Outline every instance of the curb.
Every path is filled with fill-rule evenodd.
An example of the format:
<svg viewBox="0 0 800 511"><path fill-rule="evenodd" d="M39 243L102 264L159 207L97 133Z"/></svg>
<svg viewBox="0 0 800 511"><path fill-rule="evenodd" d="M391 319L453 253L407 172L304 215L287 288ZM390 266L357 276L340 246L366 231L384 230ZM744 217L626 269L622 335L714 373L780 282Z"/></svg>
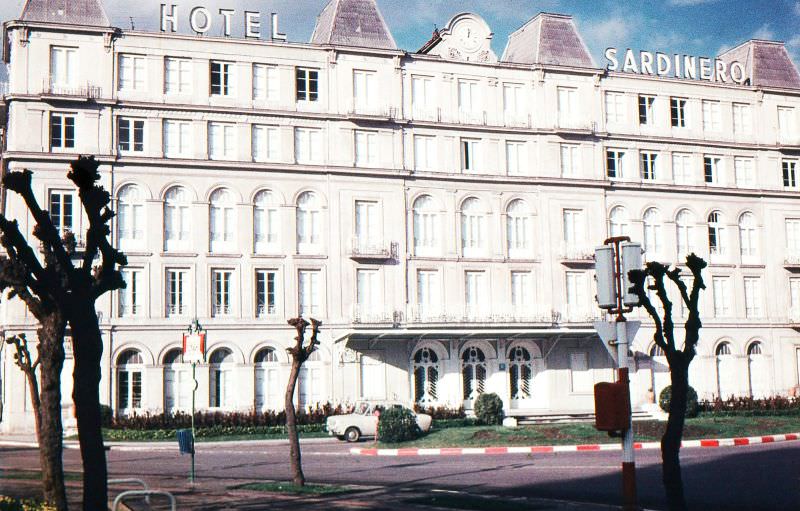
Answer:
<svg viewBox="0 0 800 511"><path fill-rule="evenodd" d="M105 441L104 446L119 451L134 451L153 450L157 451L177 449L177 443L173 440L128 442L120 441ZM203 441L196 442L197 449L204 448L248 446L267 446L288 444L288 439L271 439L259 440L250 440L212 441L207 442ZM0 447L11 447L38 448L38 442L25 440L7 440L0 438ZM333 443L339 441L333 437L320 437L316 438L300 439L300 444ZM63 449L71 449L76 450L81 447L77 441L72 440L63 442Z"/></svg>
<svg viewBox="0 0 800 511"><path fill-rule="evenodd" d="M349 452L353 455L370 456L426 456L447 455L451 456L472 455L532 454L540 454L566 452L578 452L617 451L621 450L621 444L590 444L546 446L461 448L411 448L389 449L365 448L351 448ZM708 448L742 446L800 440L800 433L783 434L738 438L687 440L682 442L681 448ZM660 442L636 442L633 447L638 450L660 449Z"/></svg>

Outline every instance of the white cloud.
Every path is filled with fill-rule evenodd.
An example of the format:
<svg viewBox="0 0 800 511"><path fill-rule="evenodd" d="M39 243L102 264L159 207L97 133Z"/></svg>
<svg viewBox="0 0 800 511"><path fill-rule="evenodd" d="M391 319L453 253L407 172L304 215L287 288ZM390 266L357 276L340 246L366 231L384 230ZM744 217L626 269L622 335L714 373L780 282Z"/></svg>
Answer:
<svg viewBox="0 0 800 511"><path fill-rule="evenodd" d="M768 23L765 23L758 28L751 36L754 39L773 40L776 38L774 32Z"/></svg>
<svg viewBox="0 0 800 511"><path fill-rule="evenodd" d="M675 6L691 6L704 4L711 3L718 1L719 0L669 0L669 4Z"/></svg>
<svg viewBox="0 0 800 511"><path fill-rule="evenodd" d="M800 16L800 1L796 1L793 5L793 9L796 15Z"/></svg>

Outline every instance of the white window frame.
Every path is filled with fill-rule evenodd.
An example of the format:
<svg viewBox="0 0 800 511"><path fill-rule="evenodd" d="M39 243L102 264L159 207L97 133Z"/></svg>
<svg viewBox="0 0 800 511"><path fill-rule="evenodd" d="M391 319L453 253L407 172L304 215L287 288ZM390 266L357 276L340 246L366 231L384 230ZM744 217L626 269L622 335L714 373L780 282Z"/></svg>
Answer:
<svg viewBox="0 0 800 511"><path fill-rule="evenodd" d="M277 66L258 63L254 63L252 70L252 99L256 101L276 102L279 98L279 79Z"/></svg>
<svg viewBox="0 0 800 511"><path fill-rule="evenodd" d="M192 154L192 122L187 120L165 119L163 126L163 134L164 158L189 158Z"/></svg>
<svg viewBox="0 0 800 511"><path fill-rule="evenodd" d="M235 294L232 289L234 278L234 271L231 269L211 269L211 295L210 299L211 307L211 317L229 317L234 315L233 301Z"/></svg>
<svg viewBox="0 0 800 511"><path fill-rule="evenodd" d="M192 90L192 60L185 58L165 57L164 64L164 90L165 94L172 95L191 94Z"/></svg>
<svg viewBox="0 0 800 511"><path fill-rule="evenodd" d="M353 106L355 111L365 111L370 112L375 110L378 98L377 85L377 72L369 70L353 70Z"/></svg>
<svg viewBox="0 0 800 511"><path fill-rule="evenodd" d="M750 104L740 103L733 103L732 107L733 117L733 128L734 134L748 134L752 132L752 108Z"/></svg>
<svg viewBox="0 0 800 511"><path fill-rule="evenodd" d="M298 103L302 102L307 103L319 101L320 91L320 73L319 69L311 68L297 67L295 70L295 98ZM302 83L303 89L297 86Z"/></svg>
<svg viewBox="0 0 800 511"><path fill-rule="evenodd" d="M234 74L235 64L231 62L213 60L209 62L209 94L213 97L230 97L234 95ZM219 83L215 84L214 79L215 74L219 76Z"/></svg>
<svg viewBox="0 0 800 511"><path fill-rule="evenodd" d="M145 202L140 188L136 185L128 184L123 187L118 191L117 198L116 232L120 248L126 249L139 248L144 248L145 218Z"/></svg>
<svg viewBox="0 0 800 511"><path fill-rule="evenodd" d="M625 179L624 166L626 151L618 149L606 149L606 177L610 179Z"/></svg>
<svg viewBox="0 0 800 511"><path fill-rule="evenodd" d="M654 105L656 97L651 95L639 95L637 100L639 124L645 126L653 126L655 123L655 112Z"/></svg>
<svg viewBox="0 0 800 511"><path fill-rule="evenodd" d="M254 298L255 308L255 317L258 318L272 317L278 314L279 276L279 272L275 269L256 269L254 277L254 284L255 294Z"/></svg>
<svg viewBox="0 0 800 511"><path fill-rule="evenodd" d="M561 171L562 177L578 177L581 172L580 146L576 144L560 144L560 153Z"/></svg>
<svg viewBox="0 0 800 511"><path fill-rule="evenodd" d="M677 184L690 185L695 183L694 174L692 171L693 163L692 155L683 153L672 153L673 180Z"/></svg>
<svg viewBox="0 0 800 511"><path fill-rule="evenodd" d="M179 251L189 249L191 245L192 231L191 207L192 203L189 191L183 187L179 186L171 188L167 192L164 199L163 220L165 251ZM176 194L173 199L170 194ZM179 225L175 225L176 221ZM171 225L172 229L168 229Z"/></svg>
<svg viewBox="0 0 800 511"><path fill-rule="evenodd" d="M52 189L48 191L48 211L50 214L51 220L59 235L63 237L65 233L70 232L74 233L77 231L76 226L80 213L80 205L75 191L69 191ZM64 220L69 217L69 222Z"/></svg>
<svg viewBox="0 0 800 511"><path fill-rule="evenodd" d="M658 153L649 151L640 151L640 176L642 181L658 181Z"/></svg>
<svg viewBox="0 0 800 511"><path fill-rule="evenodd" d="M378 166L378 132L372 131L354 130L354 160L355 166L373 168Z"/></svg>
<svg viewBox="0 0 800 511"><path fill-rule="evenodd" d="M317 254L322 252L322 207L320 199L316 193L307 191L298 196L296 208L296 220L297 252L300 254Z"/></svg>
<svg viewBox="0 0 800 511"><path fill-rule="evenodd" d="M414 159L415 169L419 171L436 171L437 150L437 140L435 136L423 135L413 135L414 147Z"/></svg>
<svg viewBox="0 0 800 511"><path fill-rule="evenodd" d="M714 307L714 317L721 318L731 317L733 312L733 308L731 303L732 289L730 276L713 276L712 279L713 299Z"/></svg>
<svg viewBox="0 0 800 511"><path fill-rule="evenodd" d="M471 197L464 200L461 205L460 218L462 255L465 257L479 257L485 255L487 244L487 221L488 213L484 208L483 201L474 197Z"/></svg>
<svg viewBox="0 0 800 511"><path fill-rule="evenodd" d="M507 174L514 176L526 175L527 173L526 143L523 141L514 141L508 140L505 145L506 151L506 162Z"/></svg>
<svg viewBox="0 0 800 511"><path fill-rule="evenodd" d="M462 138L460 142L461 150L461 168L464 173L476 173L481 171L482 142L480 139Z"/></svg>
<svg viewBox="0 0 800 511"><path fill-rule="evenodd" d="M255 195L253 208L254 250L255 254L276 253L280 251L280 211L277 197L274 192L267 190L261 190Z"/></svg>
<svg viewBox="0 0 800 511"><path fill-rule="evenodd" d="M703 116L703 129L707 132L721 132L721 106L719 101L703 100L702 102Z"/></svg>
<svg viewBox="0 0 800 511"><path fill-rule="evenodd" d="M297 285L298 293L297 298L299 315L306 318L311 317L317 318L322 317L323 310L322 273L321 269L299 269L297 273Z"/></svg>
<svg viewBox="0 0 800 511"><path fill-rule="evenodd" d="M145 55L127 54L120 54L118 60L118 91L144 91L147 84L147 59Z"/></svg>
<svg viewBox="0 0 800 511"><path fill-rule="evenodd" d="M743 276L743 283L745 307L745 317L749 319L752 318L763 318L763 305L762 282L761 277L753 276Z"/></svg>
<svg viewBox="0 0 800 511"><path fill-rule="evenodd" d="M413 244L415 256L431 256L436 255L440 252L441 234L440 221L441 223L441 213L435 200L430 195L424 195L417 198L414 202L412 207L413 225Z"/></svg>
<svg viewBox="0 0 800 511"><path fill-rule="evenodd" d="M55 152L75 150L77 141L77 115L73 113L51 112L49 119L49 144L51 151ZM57 130L57 136L53 136L56 130L54 120L58 120L59 126ZM69 137L71 130L72 138Z"/></svg>
<svg viewBox="0 0 800 511"><path fill-rule="evenodd" d="M225 123L212 121L208 123L208 157L212 160L234 160L236 156L236 125L232 123Z"/></svg>
<svg viewBox="0 0 800 511"><path fill-rule="evenodd" d="M687 113L688 99L681 97L670 97L670 119L672 128L685 128L688 126L687 119Z"/></svg>
<svg viewBox="0 0 800 511"><path fill-rule="evenodd" d="M736 185L740 187L752 188L756 186L756 177L754 169L754 159L749 157L734 157L734 166Z"/></svg>
<svg viewBox="0 0 800 511"><path fill-rule="evenodd" d="M141 300L146 294L143 285L143 270L140 268L125 268L121 271L123 279L127 286L118 290L118 317L135 317L141 315L143 311Z"/></svg>
<svg viewBox="0 0 800 511"><path fill-rule="evenodd" d="M273 162L280 160L280 128L276 126L257 124L252 125L252 153L253 161L258 162Z"/></svg>
<svg viewBox="0 0 800 511"><path fill-rule="evenodd" d="M189 270L184 268L167 268L165 271L165 317L186 317L189 313L189 298L188 294L189 280Z"/></svg>
<svg viewBox="0 0 800 511"><path fill-rule="evenodd" d="M722 157L714 155L703 155L703 182L707 185L717 185L721 183L720 175L722 174L723 161Z"/></svg>
<svg viewBox="0 0 800 511"><path fill-rule="evenodd" d="M605 94L606 124L613 125L619 125L625 123L626 112L625 105L625 94L620 92L608 91Z"/></svg>
<svg viewBox="0 0 800 511"><path fill-rule="evenodd" d="M117 117L117 146L120 153L127 154L143 153L145 151L146 131L146 122L144 119L125 117ZM137 131L141 138L137 140Z"/></svg>
<svg viewBox="0 0 800 511"><path fill-rule="evenodd" d="M781 162L782 175L783 187L786 189L800 189L800 173L797 159L782 159Z"/></svg>
<svg viewBox="0 0 800 511"><path fill-rule="evenodd" d="M322 130L318 128L305 128L297 127L294 134L295 144L295 161L299 164L319 164L323 163Z"/></svg>
<svg viewBox="0 0 800 511"><path fill-rule="evenodd" d="M51 89L68 88L73 88L77 86L78 66L78 48L73 47L55 46L50 46L50 73L49 77Z"/></svg>

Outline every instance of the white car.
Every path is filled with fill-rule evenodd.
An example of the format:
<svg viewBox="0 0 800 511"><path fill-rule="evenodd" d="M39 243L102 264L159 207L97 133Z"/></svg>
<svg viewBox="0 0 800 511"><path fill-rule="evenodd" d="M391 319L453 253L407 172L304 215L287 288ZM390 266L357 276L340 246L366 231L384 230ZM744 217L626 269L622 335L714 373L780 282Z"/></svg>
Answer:
<svg viewBox="0 0 800 511"><path fill-rule="evenodd" d="M330 416L326 421L326 427L328 434L350 442L356 442L362 437L374 437L377 431L378 417L377 410L398 406L408 408L399 403L374 401L361 401L356 403L355 410L351 414ZM429 432L432 422L432 416L425 414L415 414L417 423L421 431Z"/></svg>

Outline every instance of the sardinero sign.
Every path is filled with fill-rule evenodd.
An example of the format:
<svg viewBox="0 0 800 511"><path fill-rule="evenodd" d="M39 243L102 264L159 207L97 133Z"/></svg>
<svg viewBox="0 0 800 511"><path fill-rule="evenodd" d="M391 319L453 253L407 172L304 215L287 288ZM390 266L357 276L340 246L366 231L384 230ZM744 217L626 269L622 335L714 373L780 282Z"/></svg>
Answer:
<svg viewBox="0 0 800 511"><path fill-rule="evenodd" d="M206 34L221 22L223 36L231 36L233 20L238 15L235 9L220 8L217 15L213 15L210 9L202 6L196 6L184 13L190 29L198 34ZM160 4L160 28L162 32L178 32L181 13L178 4ZM262 35L262 24L261 13L254 11L243 11L243 17L244 37L260 39ZM278 18L277 13L271 13L270 24L270 36L273 41L287 41L287 36L279 31Z"/></svg>
<svg viewBox="0 0 800 511"><path fill-rule="evenodd" d="M745 67L739 62L735 61L729 64L723 60L677 54L671 55L659 52L640 51L637 53L630 49L625 50L624 56L619 55L617 48L610 47L605 50L605 56L608 61L607 67L608 71L618 71L667 77L701 80L724 83L732 83L744 85L746 81Z"/></svg>

